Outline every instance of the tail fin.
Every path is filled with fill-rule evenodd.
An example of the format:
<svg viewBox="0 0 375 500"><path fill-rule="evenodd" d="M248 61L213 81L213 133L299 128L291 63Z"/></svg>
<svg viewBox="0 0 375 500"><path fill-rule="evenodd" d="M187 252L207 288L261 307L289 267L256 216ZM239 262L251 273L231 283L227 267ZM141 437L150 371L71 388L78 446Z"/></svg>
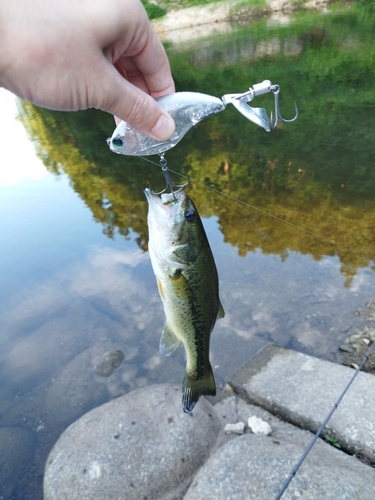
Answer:
<svg viewBox="0 0 375 500"><path fill-rule="evenodd" d="M194 378L187 373L186 374L183 382L182 395L182 401L183 411L187 413L191 412L194 408L199 399L200 396L205 395L216 395L216 387L211 365L209 363L202 377L198 379Z"/></svg>

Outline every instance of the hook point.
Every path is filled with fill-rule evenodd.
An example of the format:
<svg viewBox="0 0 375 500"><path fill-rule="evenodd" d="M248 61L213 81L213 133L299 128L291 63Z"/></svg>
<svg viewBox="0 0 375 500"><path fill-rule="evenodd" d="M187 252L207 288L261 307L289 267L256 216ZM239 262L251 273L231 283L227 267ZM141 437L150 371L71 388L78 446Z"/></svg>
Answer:
<svg viewBox="0 0 375 500"><path fill-rule="evenodd" d="M278 114L278 115L281 121L286 122L284 123L289 123L293 122L298 118L299 112L297 104L295 102L295 116L291 119L284 119L281 114L279 109Z"/></svg>

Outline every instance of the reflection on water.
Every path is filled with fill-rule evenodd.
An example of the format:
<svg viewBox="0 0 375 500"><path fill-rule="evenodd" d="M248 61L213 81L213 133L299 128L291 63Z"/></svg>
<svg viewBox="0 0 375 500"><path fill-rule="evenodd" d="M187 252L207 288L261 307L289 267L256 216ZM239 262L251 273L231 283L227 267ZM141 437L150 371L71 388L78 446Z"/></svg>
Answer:
<svg viewBox="0 0 375 500"><path fill-rule="evenodd" d="M375 95L372 88L374 47L368 41L374 25L371 15L361 15L354 9L347 14L298 16L291 25L266 27L265 22L242 28L220 40L211 40L189 49L170 50L170 58L179 90L195 90L218 96L243 90L266 77L281 85L283 111L293 110L293 100L297 101L301 112L299 120L267 135L231 109L198 125L167 157L171 168L191 176L190 194L199 209L218 268L221 298L227 316L214 327L211 360L219 384L268 341L336 361L338 348L347 336L367 323L361 312L374 295L375 182L372 145ZM0 439L1 497L28 500L41 498L44 459L64 428L92 407L131 390L153 382L182 382L185 361L182 347L166 361L157 351L164 316L147 252L147 204L143 194L144 187L163 188L161 169L138 158L126 158L110 153L105 141L115 127L111 118L99 112L57 113L20 104L21 119L33 141L39 157L26 159L24 163L42 161L49 172L46 178L0 187L0 228L2 237L0 267ZM94 368L105 353L118 349L124 353L123 363L108 377L99 377ZM270 106L269 100L260 100L259 105Z"/></svg>
<svg viewBox="0 0 375 500"><path fill-rule="evenodd" d="M16 107L15 97L7 91L0 87L0 107L1 111L0 124L0 132L1 144L6 146L8 152L17 152L17 155L7 154L1 158L0 167L0 185L5 186L9 186L14 185L25 179L37 180L46 176L47 172L41 160L35 156L33 144L26 140L26 133L24 128L21 123L17 122L14 118Z"/></svg>

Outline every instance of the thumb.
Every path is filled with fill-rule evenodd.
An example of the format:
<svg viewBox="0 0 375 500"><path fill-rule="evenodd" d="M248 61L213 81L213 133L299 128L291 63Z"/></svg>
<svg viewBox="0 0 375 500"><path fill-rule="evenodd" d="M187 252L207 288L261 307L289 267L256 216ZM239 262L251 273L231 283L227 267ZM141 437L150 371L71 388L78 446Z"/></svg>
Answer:
<svg viewBox="0 0 375 500"><path fill-rule="evenodd" d="M102 101L99 107L103 110L112 114L116 117L127 122L136 129L145 134L157 140L162 141L169 139L173 134L175 130L175 124L171 116L149 95L133 85L127 80L122 77L112 65L109 73L107 67L107 78L102 80Z"/></svg>

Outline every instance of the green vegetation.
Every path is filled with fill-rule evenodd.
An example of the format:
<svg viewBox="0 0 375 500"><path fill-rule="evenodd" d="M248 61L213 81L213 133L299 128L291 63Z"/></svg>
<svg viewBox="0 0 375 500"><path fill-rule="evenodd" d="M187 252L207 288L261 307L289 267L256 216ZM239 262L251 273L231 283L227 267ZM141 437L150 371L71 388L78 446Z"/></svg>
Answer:
<svg viewBox="0 0 375 500"><path fill-rule="evenodd" d="M323 436L323 438L327 443L336 448L341 449L341 446L337 440L333 437L326 435L328 436Z"/></svg>
<svg viewBox="0 0 375 500"><path fill-rule="evenodd" d="M225 0L158 0L158 4L168 11L176 9L186 8L196 6L203 6L208 4L217 3ZM233 1L233 6L232 13L234 14L245 8L249 8L249 15L254 14L253 10L255 7L255 13L259 7L266 9L267 5L267 0L241 0ZM294 8L303 7L309 0L290 0L290 5ZM246 13L244 10L244 14Z"/></svg>
<svg viewBox="0 0 375 500"><path fill-rule="evenodd" d="M374 260L375 238L375 172L372 145L375 129L375 92L372 85L375 71L375 47L372 42L375 25L375 10L358 5L348 10L338 10L329 16L302 12L293 24L269 30L262 21L240 30L233 36L200 42L199 46L189 52L168 50L177 90L199 91L218 96L228 93L243 92L251 85L267 78L281 86L281 112L287 118L294 115L294 100L298 103L300 115L296 123L279 125L278 129L268 134L249 122L229 105L225 111L199 124L167 156L170 168L191 176L190 194L204 217L216 215L225 240L237 248L241 256L260 247L265 254L280 254L284 260L290 251L305 253L319 260L325 255L338 255L341 262L341 271L349 285L359 266L366 266ZM113 118L95 110L73 113L59 113L37 108L22 102L20 116L47 168L56 173L64 171L70 176L73 188L79 193L110 237L117 231L126 237L131 229L137 233L139 246L145 250L147 241L146 206L143 189L151 184L156 189L163 189L163 178L158 168L140 158L118 156L110 152L105 141L114 129ZM273 108L272 96L268 95L255 100L252 105ZM209 190L205 185L224 194ZM239 203L225 196L239 199Z"/></svg>
<svg viewBox="0 0 375 500"><path fill-rule="evenodd" d="M160 0L159 4L166 8L168 10L179 8L184 8L193 6L204 5L216 2L221 0Z"/></svg>
<svg viewBox="0 0 375 500"><path fill-rule="evenodd" d="M230 10L230 17L232 21L247 21L251 19L253 20L257 17L260 17L267 13L267 0L244 0L239 2L234 2Z"/></svg>
<svg viewBox="0 0 375 500"><path fill-rule="evenodd" d="M147 0L141 0L142 3L147 13L149 19L151 20L162 17L166 14L166 10L158 5L153 3L151 3Z"/></svg>

